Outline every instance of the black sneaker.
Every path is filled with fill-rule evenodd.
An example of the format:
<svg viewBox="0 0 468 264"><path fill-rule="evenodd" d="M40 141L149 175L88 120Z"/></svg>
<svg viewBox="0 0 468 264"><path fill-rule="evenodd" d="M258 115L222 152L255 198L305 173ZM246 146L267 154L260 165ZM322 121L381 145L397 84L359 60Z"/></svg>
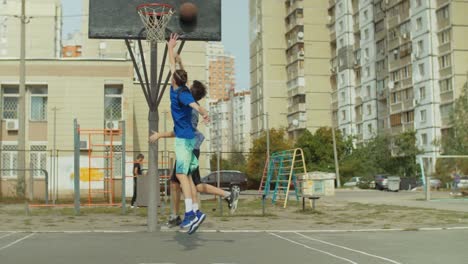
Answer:
<svg viewBox="0 0 468 264"><path fill-rule="evenodd" d="M182 222L182 218L181 220L180 216L176 216L178 217L169 220L166 225L171 228L177 226L179 226Z"/></svg>

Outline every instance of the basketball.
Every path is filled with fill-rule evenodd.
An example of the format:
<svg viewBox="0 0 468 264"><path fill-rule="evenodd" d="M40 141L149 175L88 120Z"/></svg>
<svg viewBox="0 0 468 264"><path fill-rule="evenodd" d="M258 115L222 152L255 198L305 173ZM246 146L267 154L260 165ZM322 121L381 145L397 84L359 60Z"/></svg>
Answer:
<svg viewBox="0 0 468 264"><path fill-rule="evenodd" d="M186 2L180 6L179 13L181 15L179 15L181 22L187 23L191 23L195 21L197 17L198 11L198 7L194 4L190 2Z"/></svg>

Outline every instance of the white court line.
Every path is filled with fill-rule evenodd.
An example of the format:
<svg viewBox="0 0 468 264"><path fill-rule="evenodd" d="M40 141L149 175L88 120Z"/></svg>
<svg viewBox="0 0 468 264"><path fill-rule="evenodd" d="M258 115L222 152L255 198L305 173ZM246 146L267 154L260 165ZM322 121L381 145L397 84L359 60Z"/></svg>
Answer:
<svg viewBox="0 0 468 264"><path fill-rule="evenodd" d="M358 264L358 263L343 257L338 256L328 252L318 249L310 247L306 245L289 239L273 233L269 233L269 234L277 237L292 243L298 245L302 246L311 250L315 251L331 256L335 258L340 259L353 264Z"/></svg>
<svg viewBox="0 0 468 264"><path fill-rule="evenodd" d="M335 244L321 240L309 237L299 233L294 233L305 238L309 240L314 241L328 245L344 249L350 251L362 254L368 256L376 258L387 261L391 263L398 264L402 264L402 263L383 257L376 255L371 254L366 252L353 249Z"/></svg>
<svg viewBox="0 0 468 264"><path fill-rule="evenodd" d="M198 230L197 233L297 233L342 233L365 232L391 232L408 231L408 229L401 228L387 229L379 229L341 229L319 230L315 229L295 230L282 230L268 229L246 230L234 230L212 229ZM37 230L33 231L15 230L11 230L5 231L0 231L0 232L23 233L92 233L146 233L146 230ZM459 227L428 227L416 228L415 231L432 231L455 230L468 230L468 226L463 226ZM178 230L172 229L165 229L165 228L160 230L163 232L179 232Z"/></svg>
<svg viewBox="0 0 468 264"><path fill-rule="evenodd" d="M17 232L11 232L8 234L6 234L2 236L0 236L0 239L2 239L2 238L10 236L16 233Z"/></svg>
<svg viewBox="0 0 468 264"><path fill-rule="evenodd" d="M34 233L32 233L20 239L16 240L15 241L0 248L0 251L14 245L15 244L32 236L36 234Z"/></svg>

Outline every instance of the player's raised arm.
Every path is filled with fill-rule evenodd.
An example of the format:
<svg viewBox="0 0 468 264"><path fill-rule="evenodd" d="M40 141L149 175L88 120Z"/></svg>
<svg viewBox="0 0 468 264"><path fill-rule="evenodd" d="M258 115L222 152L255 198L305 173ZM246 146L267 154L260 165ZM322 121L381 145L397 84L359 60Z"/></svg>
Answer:
<svg viewBox="0 0 468 264"><path fill-rule="evenodd" d="M167 42L169 58L169 62L171 73L174 73L176 69L176 61L175 56L178 54L175 54L174 49L177 44L177 41L179 37L177 33L172 33L168 42Z"/></svg>

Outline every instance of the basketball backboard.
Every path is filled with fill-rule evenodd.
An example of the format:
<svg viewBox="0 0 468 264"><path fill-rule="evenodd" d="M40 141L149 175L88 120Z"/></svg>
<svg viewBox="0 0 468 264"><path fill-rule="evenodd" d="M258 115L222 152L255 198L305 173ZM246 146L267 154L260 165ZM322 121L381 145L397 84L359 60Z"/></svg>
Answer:
<svg viewBox="0 0 468 264"><path fill-rule="evenodd" d="M137 12L137 6L147 3L160 3L169 4L174 7L175 13L168 24L166 32L167 38L171 32L178 33L183 40L206 41L221 41L221 0L121 0L89 0L89 38L106 39L146 39L146 33L143 25ZM179 7L186 2L190 2L194 4L198 7L198 14L196 22L192 25L183 24L179 18Z"/></svg>

